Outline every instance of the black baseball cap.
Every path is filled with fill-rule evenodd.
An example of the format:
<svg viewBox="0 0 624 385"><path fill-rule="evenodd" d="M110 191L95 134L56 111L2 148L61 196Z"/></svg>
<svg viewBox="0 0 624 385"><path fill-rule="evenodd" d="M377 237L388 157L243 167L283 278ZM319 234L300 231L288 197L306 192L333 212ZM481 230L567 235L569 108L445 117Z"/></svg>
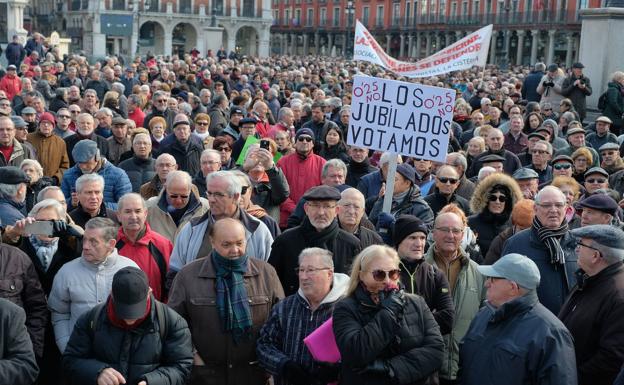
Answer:
<svg viewBox="0 0 624 385"><path fill-rule="evenodd" d="M122 319L140 319L145 315L147 308L147 300L149 292L149 284L146 274L141 270L135 267L125 267L117 272L113 277L112 288L112 300L115 312L118 317Z"/></svg>

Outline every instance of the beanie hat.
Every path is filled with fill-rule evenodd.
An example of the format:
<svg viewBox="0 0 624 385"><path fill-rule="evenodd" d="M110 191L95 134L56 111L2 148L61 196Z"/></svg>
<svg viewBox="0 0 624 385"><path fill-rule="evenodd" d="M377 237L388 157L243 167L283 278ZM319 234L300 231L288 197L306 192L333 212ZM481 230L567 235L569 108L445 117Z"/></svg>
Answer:
<svg viewBox="0 0 624 385"><path fill-rule="evenodd" d="M401 215L396 221L394 225L393 238L393 243L395 247L398 247L401 242L407 237L411 234L415 232L423 232L427 237L428 233L428 229L426 225L422 220L415 216L411 215Z"/></svg>
<svg viewBox="0 0 624 385"><path fill-rule="evenodd" d="M512 224L523 228L527 228L531 227L535 213L534 210L534 201L529 199L522 199L517 203L515 204L511 213L511 218Z"/></svg>

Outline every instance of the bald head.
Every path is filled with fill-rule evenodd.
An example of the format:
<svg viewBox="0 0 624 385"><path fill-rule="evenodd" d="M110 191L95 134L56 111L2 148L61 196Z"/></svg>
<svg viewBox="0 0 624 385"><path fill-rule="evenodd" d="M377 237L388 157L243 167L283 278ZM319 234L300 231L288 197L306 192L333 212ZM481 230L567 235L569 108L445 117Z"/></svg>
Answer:
<svg viewBox="0 0 624 385"><path fill-rule="evenodd" d="M209 231L210 240L214 251L215 251L221 256L228 259L235 259L244 256L246 252L246 234L244 226L238 220L230 218L225 218L219 220L212 225Z"/></svg>

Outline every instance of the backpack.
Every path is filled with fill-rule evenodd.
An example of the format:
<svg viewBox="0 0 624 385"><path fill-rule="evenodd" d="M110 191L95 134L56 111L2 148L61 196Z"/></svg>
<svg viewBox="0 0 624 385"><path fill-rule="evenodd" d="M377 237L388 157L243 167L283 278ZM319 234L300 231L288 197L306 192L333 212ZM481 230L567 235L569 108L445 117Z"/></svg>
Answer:
<svg viewBox="0 0 624 385"><path fill-rule="evenodd" d="M607 103L607 91L606 91L599 97L597 107L600 111L604 111L606 109Z"/></svg>
<svg viewBox="0 0 624 385"><path fill-rule="evenodd" d="M156 308L156 315L157 321L159 325L159 332L161 340L164 341L167 333L167 325L165 313L166 309L163 307L167 306L156 300L152 296L152 304L154 304ZM99 319L102 312L105 308L108 302L97 305L92 312L92 316L90 324L90 328L92 332L95 332L97 325Z"/></svg>

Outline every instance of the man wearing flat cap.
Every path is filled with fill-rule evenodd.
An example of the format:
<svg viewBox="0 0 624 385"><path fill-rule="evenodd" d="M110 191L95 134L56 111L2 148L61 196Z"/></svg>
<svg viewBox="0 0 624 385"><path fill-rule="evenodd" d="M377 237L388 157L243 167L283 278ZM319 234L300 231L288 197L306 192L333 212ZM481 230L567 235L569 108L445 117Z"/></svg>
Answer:
<svg viewBox="0 0 624 385"><path fill-rule="evenodd" d="M26 191L30 180L26 174L19 168L12 166L0 167L0 227L13 226L19 220L24 218L26 213L25 208Z"/></svg>
<svg viewBox="0 0 624 385"><path fill-rule="evenodd" d="M517 155L503 148L504 142L504 136L501 130L495 127L494 129L490 130L485 140L486 142L487 150L476 157L469 168L466 174L470 177L477 175L479 170L482 166L482 157L493 154L499 155L504 158L503 167L505 173L511 174L521 167L521 163Z"/></svg>
<svg viewBox="0 0 624 385"><path fill-rule="evenodd" d="M200 170L200 160L203 147L200 141L192 139L191 130L191 124L185 114L177 114L174 119L173 128L172 126L175 139L172 142L160 147L160 153L169 153L175 158L178 165L179 170L185 171L191 175L196 175Z"/></svg>
<svg viewBox="0 0 624 385"><path fill-rule="evenodd" d="M298 202L304 194L312 187L321 185L322 181L321 176L326 160L313 152L315 136L311 128L301 128L296 132L294 148L295 148L295 153L284 156L277 162L277 167L281 169L288 183L290 191L290 195L280 206L280 228L285 228L289 217L295 209Z"/></svg>
<svg viewBox="0 0 624 385"><path fill-rule="evenodd" d="M592 95L592 89L589 78L583 74L583 68L585 67L582 63L578 62L573 64L572 68L572 72L563 82L561 88L561 94L571 100L575 109L580 117L580 121L582 124L586 116L586 97Z"/></svg>
<svg viewBox="0 0 624 385"><path fill-rule="evenodd" d="M567 298L558 315L574 337L579 385L612 385L624 361L624 327L622 321L624 317L624 231L609 225L591 225L572 230L572 234L577 240L576 247L577 261L579 269L576 273L576 284Z"/></svg>
<svg viewBox="0 0 624 385"><path fill-rule="evenodd" d="M568 125L568 129L566 135L568 146L567 146L556 151L555 155L566 155L571 156L577 150L581 148L585 148L592 154L592 164L588 167L596 167L600 165L598 151L586 143L586 132L579 122L572 122Z"/></svg>
<svg viewBox="0 0 624 385"><path fill-rule="evenodd" d="M108 160L113 164L117 166L121 159L121 156L132 148L132 141L128 132L127 119L120 116L113 118L111 127L112 135L107 139L108 145L108 154L109 152Z"/></svg>
<svg viewBox="0 0 624 385"><path fill-rule="evenodd" d="M125 171L113 165L105 158L101 156L100 150L96 142L87 139L79 142L74 146L72 153L76 164L69 169L65 174L62 181L61 188L66 199L69 211L78 206L78 200L74 193L77 191L76 182L81 175L97 173L104 178L104 200L106 207L116 211L117 207L117 202L123 195L132 191L132 185Z"/></svg>
<svg viewBox="0 0 624 385"><path fill-rule="evenodd" d="M609 175L607 171L600 167L593 167L584 173L584 183L583 185L586 191L584 196L588 196L595 193L598 189L605 189L609 188Z"/></svg>
<svg viewBox="0 0 624 385"><path fill-rule="evenodd" d="M614 133L610 132L610 128L612 124L612 120L605 116L601 116L596 119L594 124L595 128L595 132L591 132L586 136L586 141L593 149L599 150L601 146L607 143L613 143L617 145L619 150L619 145L617 137ZM588 130L591 130L591 127L588 127Z"/></svg>
<svg viewBox="0 0 624 385"><path fill-rule="evenodd" d="M47 111L40 115L37 131L32 133L28 134L27 141L32 144L38 155L39 161L43 169L43 175L53 179L55 185L59 185L65 173L69 167L69 158L67 152L65 141L56 135L54 135L55 119L53 115Z"/></svg>
<svg viewBox="0 0 624 385"><path fill-rule="evenodd" d="M341 193L334 187L323 185L310 188L303 196L306 202L304 208L306 215L302 224L286 231L277 237L272 246L269 262L274 266L282 283L286 295L290 295L296 292L299 286L298 278L295 271L297 264L297 257L303 249L310 247L318 247L326 249L333 253L335 272L342 273L348 273L353 259L361 250L360 240L353 235L340 228L336 216L336 209L337 203L341 198Z"/></svg>
<svg viewBox="0 0 624 385"><path fill-rule="evenodd" d="M601 193L597 193L585 198L577 203L577 209L582 210L581 216L580 227L583 227L593 225L617 225L619 221L613 222L618 208L618 204L609 195Z"/></svg>
<svg viewBox="0 0 624 385"><path fill-rule="evenodd" d="M526 167L518 170L511 176L517 181L525 199L534 199L534 198L538 191L539 185L539 174L534 170Z"/></svg>
<svg viewBox="0 0 624 385"><path fill-rule="evenodd" d="M610 142L604 144L599 147L599 151L601 159L601 167L611 176L619 171L624 170L624 162L620 155L619 148L619 144Z"/></svg>
<svg viewBox="0 0 624 385"><path fill-rule="evenodd" d="M468 331L460 345L460 383L464 385L491 385L505 383L506 385L537 384L549 384L572 385L577 384L575 355L572 337L562 322L539 302L536 289L540 283L540 272L535 263L524 255L512 253L505 255L492 265L484 265L477 267L478 271L486 277L487 302L473 320Z"/></svg>
<svg viewBox="0 0 624 385"><path fill-rule="evenodd" d="M551 163L552 165L553 179L558 176L572 177L574 169L573 168L574 162L570 156L564 155L558 155L553 158Z"/></svg>
<svg viewBox="0 0 624 385"><path fill-rule="evenodd" d="M93 383L94 378L98 384L129 384L146 385L150 384L183 385L189 377L193 361L191 335L186 320L172 309L155 299L148 284L147 276L143 271L135 267L126 267L113 274L111 293L105 303L99 304L79 317L64 353L63 362L64 369L72 383Z"/></svg>

